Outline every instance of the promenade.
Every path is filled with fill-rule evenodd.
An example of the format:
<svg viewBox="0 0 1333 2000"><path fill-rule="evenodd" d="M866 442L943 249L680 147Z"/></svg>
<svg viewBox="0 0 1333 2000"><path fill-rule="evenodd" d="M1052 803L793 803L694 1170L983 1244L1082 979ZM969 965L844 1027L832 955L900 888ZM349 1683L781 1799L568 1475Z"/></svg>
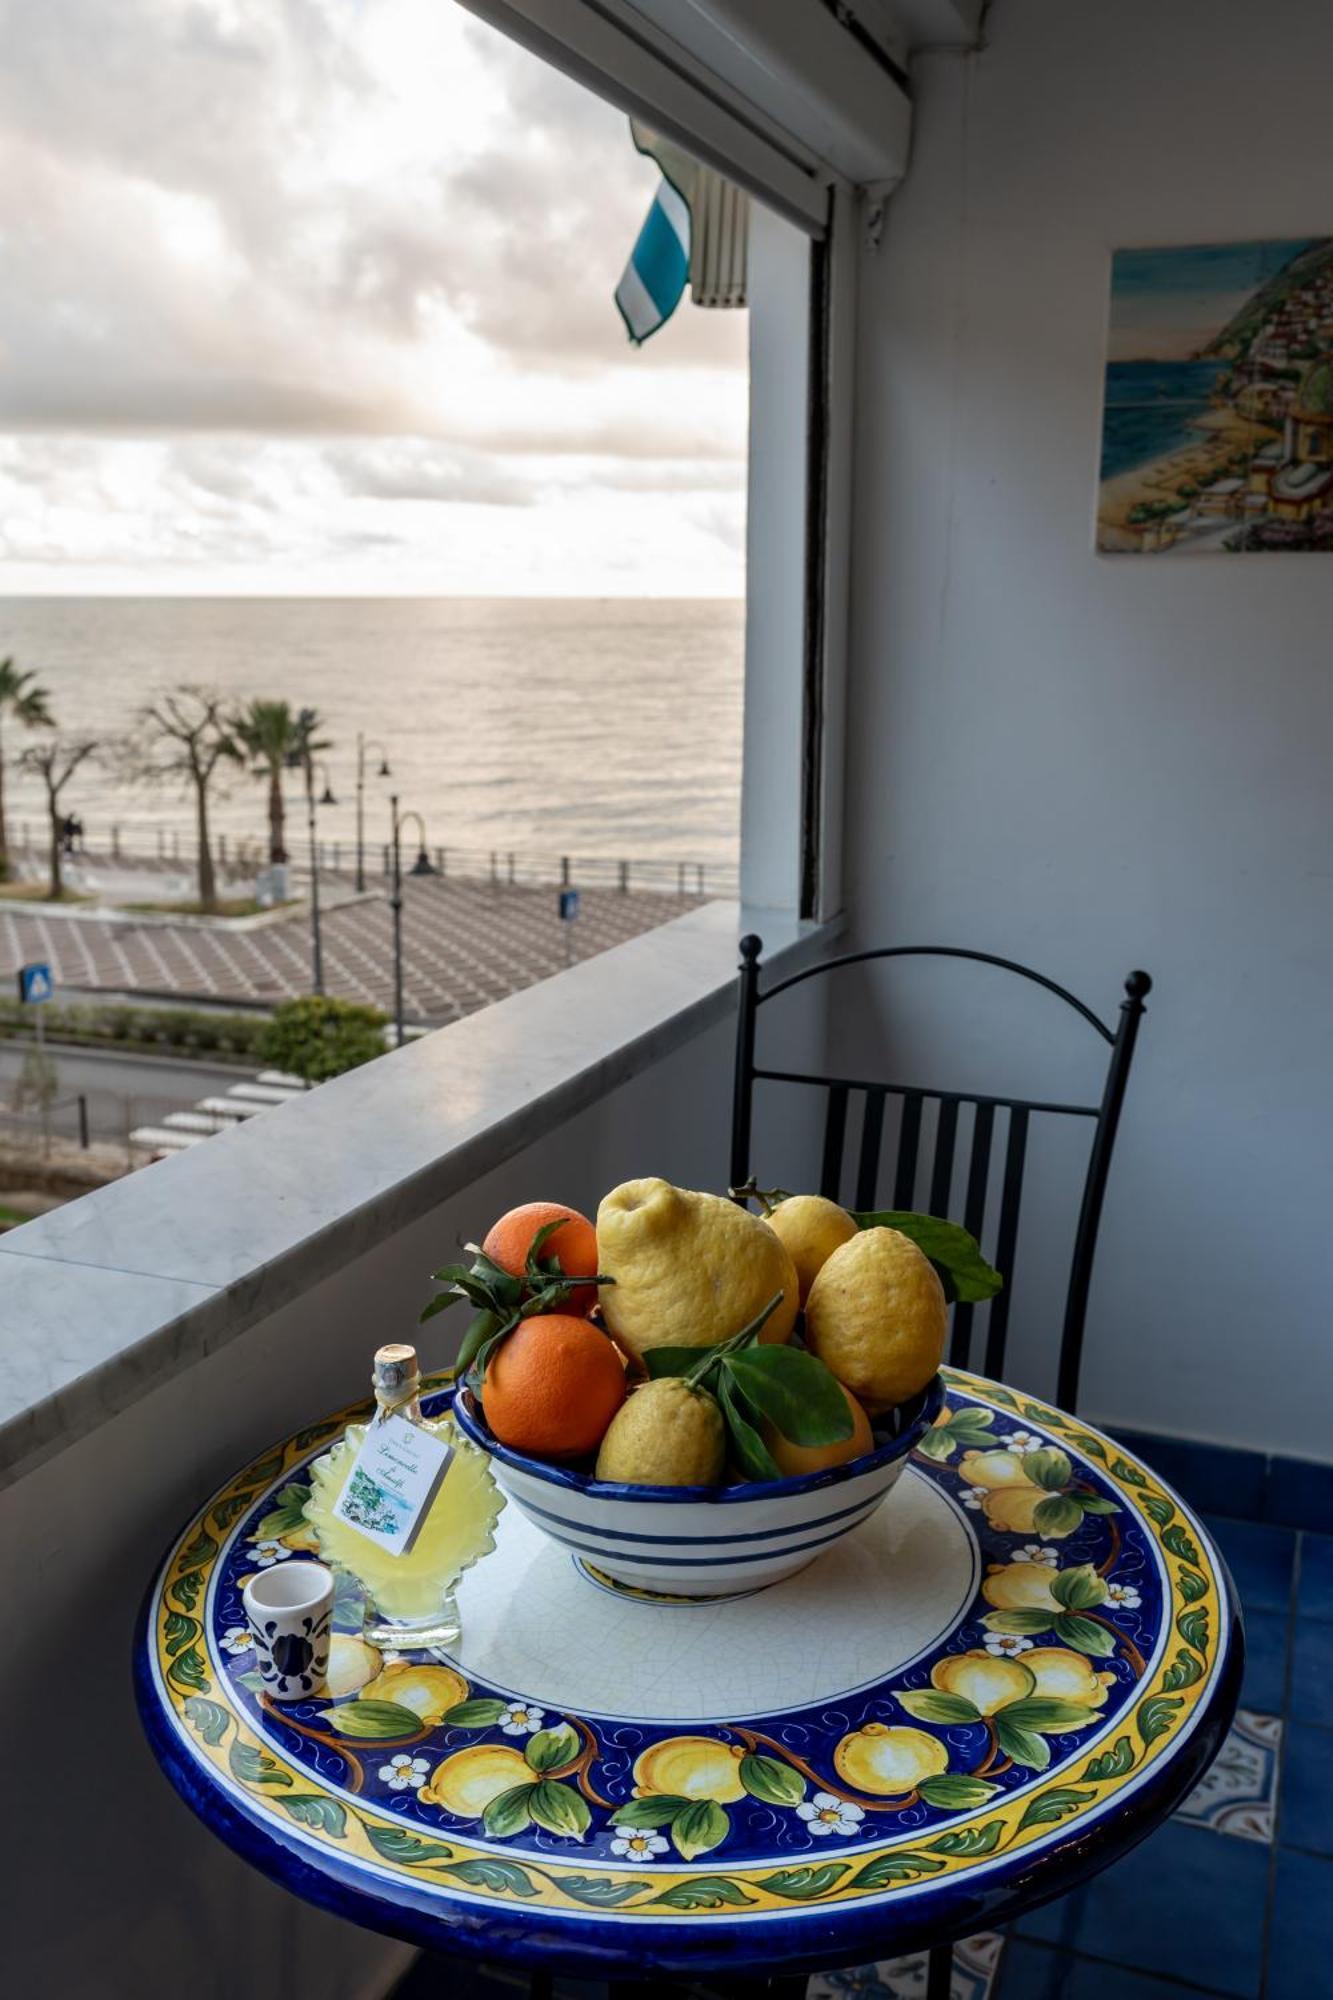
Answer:
<svg viewBox="0 0 1333 2000"><path fill-rule="evenodd" d="M444 1025L554 974L573 959L587 959L692 909L702 898L613 888L582 889L579 916L572 924L561 923L555 887L407 876L403 884L404 1004L408 1021ZM59 989L168 999L273 1004L311 991L311 922L305 903L288 914L218 923L131 916L84 908L25 910L22 904L0 904L0 978L12 989L14 973L23 962L48 960ZM393 982L392 912L383 887L359 897L331 879L320 887L326 901L321 924L325 991L392 1011Z"/></svg>

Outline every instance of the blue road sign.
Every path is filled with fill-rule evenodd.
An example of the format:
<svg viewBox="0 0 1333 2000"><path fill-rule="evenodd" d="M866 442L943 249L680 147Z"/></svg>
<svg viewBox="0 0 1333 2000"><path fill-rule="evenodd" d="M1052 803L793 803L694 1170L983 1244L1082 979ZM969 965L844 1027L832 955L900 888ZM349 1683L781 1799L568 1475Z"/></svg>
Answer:
<svg viewBox="0 0 1333 2000"><path fill-rule="evenodd" d="M33 962L19 969L18 976L18 991L20 1000L25 1003L34 1004L50 1001L54 995L54 987L49 962Z"/></svg>
<svg viewBox="0 0 1333 2000"><path fill-rule="evenodd" d="M561 890L559 896L559 916L562 921L569 921L577 918L579 913L580 893L577 889L567 888Z"/></svg>

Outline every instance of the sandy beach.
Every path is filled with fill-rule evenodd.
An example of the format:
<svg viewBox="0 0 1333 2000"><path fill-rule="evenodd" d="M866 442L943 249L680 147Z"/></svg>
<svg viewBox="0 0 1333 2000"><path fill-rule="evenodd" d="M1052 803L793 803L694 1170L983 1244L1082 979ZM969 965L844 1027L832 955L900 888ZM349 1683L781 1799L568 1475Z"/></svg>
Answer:
<svg viewBox="0 0 1333 2000"><path fill-rule="evenodd" d="M1139 536L1129 525L1129 514L1135 506L1177 500L1181 485L1205 485L1220 474L1234 455L1244 454L1247 460L1271 438L1280 435L1274 427L1243 416L1230 407L1217 406L1194 419L1190 427L1201 436L1101 483L1098 508L1098 547L1110 551L1135 550L1141 545Z"/></svg>

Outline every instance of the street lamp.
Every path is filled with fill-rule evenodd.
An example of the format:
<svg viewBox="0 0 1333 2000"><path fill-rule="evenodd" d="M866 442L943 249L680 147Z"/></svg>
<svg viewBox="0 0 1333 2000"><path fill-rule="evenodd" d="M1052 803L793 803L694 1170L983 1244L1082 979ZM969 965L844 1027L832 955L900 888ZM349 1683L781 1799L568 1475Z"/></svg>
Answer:
<svg viewBox="0 0 1333 2000"><path fill-rule="evenodd" d="M290 756L289 763L298 764L304 771L310 857L312 948L312 992L321 997L324 991L316 818L315 779L315 761L312 754L312 736L318 720L316 711L310 708L302 708L296 720L301 747ZM321 763L319 768L323 776L324 787L320 803L335 804L326 769Z"/></svg>
<svg viewBox="0 0 1333 2000"><path fill-rule="evenodd" d="M394 976L394 1000L395 1046L402 1048L404 1027L403 1004L402 890L401 831L406 820L416 821L419 842L418 853L409 873L417 878L432 876L437 872L428 857L425 825L421 815L413 810L399 815L397 794L390 798L392 832L391 837Z"/></svg>
<svg viewBox="0 0 1333 2000"><path fill-rule="evenodd" d="M367 749L380 752L380 763L377 775L381 778L388 778L391 774L386 751L382 743L374 740L368 743L364 736L358 733L357 743L356 790L356 857L355 886L358 893L364 893L366 885L364 867L364 807L365 761Z"/></svg>

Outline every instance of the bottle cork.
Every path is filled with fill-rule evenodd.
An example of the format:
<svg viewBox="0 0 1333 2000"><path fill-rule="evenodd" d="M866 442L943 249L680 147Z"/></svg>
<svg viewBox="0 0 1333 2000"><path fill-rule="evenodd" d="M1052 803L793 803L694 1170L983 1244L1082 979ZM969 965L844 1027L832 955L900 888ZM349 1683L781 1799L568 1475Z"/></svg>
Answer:
<svg viewBox="0 0 1333 2000"><path fill-rule="evenodd" d="M396 1397L399 1392L415 1381L419 1374L418 1354L413 1346L404 1344L388 1344L376 1350L373 1363L372 1386L377 1396L388 1394Z"/></svg>

